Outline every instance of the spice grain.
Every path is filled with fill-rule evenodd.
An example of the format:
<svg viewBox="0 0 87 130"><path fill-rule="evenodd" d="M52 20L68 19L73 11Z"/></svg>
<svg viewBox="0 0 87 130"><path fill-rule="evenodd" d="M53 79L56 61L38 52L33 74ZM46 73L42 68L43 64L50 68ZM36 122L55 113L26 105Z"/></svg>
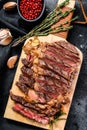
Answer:
<svg viewBox="0 0 87 130"><path fill-rule="evenodd" d="M38 1L34 0L21 0L19 6L20 11L23 17L28 20L32 20L37 18L40 14L42 10L43 4L42 0L36 0Z"/></svg>

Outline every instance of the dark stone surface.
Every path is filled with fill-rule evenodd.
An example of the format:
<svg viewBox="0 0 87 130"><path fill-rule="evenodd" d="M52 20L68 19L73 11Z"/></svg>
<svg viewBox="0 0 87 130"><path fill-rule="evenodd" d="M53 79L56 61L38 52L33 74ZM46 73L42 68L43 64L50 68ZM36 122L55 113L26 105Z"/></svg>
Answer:
<svg viewBox="0 0 87 130"><path fill-rule="evenodd" d="M83 53L83 57L84 57L82 66L77 84L74 96L69 114L66 125L65 130L87 130L87 25L79 25L73 24L74 28L70 31L69 30L68 41L69 41L80 49ZM16 64L16 67L14 69L10 70L7 68L6 64L3 64L7 61L5 59L15 54L17 54L20 56L21 49L21 45L16 48L10 50L9 55L7 55L10 47L4 47L0 46L0 63L3 63L2 69L0 73L0 129L3 130L12 130L10 129L17 130L40 130L42 129L38 128L28 125L17 122L3 118L4 113L6 106L7 101L9 93L15 73L17 66ZM21 25L19 28L20 23L19 21L20 18L17 12L16 11L16 15L14 12L14 16L13 18L13 14L5 14L7 13L3 12L2 7L3 3L7 1L8 0L0 0L0 28L3 27L7 28L6 27L10 28L14 38L19 36L20 33L21 37L23 34L27 32L26 28L21 27ZM57 0L46 0L46 12L44 13L47 13L54 8L57 2ZM77 0L76 1L76 10L74 14L75 16L78 15L80 20L84 20L81 12L80 7ZM83 0L83 3L86 11L87 13L87 0ZM15 18L15 22L14 20Z"/></svg>

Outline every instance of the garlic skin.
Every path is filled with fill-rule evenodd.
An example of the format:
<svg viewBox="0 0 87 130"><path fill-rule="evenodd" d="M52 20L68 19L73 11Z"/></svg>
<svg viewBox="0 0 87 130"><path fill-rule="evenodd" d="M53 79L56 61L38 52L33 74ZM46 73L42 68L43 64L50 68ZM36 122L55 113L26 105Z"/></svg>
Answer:
<svg viewBox="0 0 87 130"><path fill-rule="evenodd" d="M14 67L17 61L18 57L19 56L15 55L11 57L10 57L7 62L7 65L9 69L15 68Z"/></svg>
<svg viewBox="0 0 87 130"><path fill-rule="evenodd" d="M10 1L12 2L7 2L3 5L3 9L6 11L10 11L15 9L17 5L17 3L15 2Z"/></svg>
<svg viewBox="0 0 87 130"><path fill-rule="evenodd" d="M6 45L10 44L12 40L12 36L10 30L8 29L0 29L0 45L6 46Z"/></svg>

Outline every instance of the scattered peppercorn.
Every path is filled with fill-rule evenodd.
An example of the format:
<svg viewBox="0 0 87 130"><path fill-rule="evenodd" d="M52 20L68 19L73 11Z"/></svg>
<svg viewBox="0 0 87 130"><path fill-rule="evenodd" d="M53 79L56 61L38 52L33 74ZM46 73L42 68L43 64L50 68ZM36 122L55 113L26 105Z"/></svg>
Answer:
<svg viewBox="0 0 87 130"><path fill-rule="evenodd" d="M42 10L43 4L42 0L21 0L19 6L20 11L23 17L28 20L32 20L37 18L40 14Z"/></svg>

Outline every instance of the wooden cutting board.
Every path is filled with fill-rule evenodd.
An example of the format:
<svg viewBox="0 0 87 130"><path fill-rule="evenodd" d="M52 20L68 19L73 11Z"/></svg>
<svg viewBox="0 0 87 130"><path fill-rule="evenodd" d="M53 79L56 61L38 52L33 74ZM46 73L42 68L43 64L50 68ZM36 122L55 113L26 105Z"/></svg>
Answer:
<svg viewBox="0 0 87 130"><path fill-rule="evenodd" d="M70 9L75 7L75 0L70 0L69 4L61 10L64 12L67 10L71 10ZM65 22L63 21L68 21L72 19L73 13L72 11L69 15L62 20L59 21L61 22L59 22L54 25L55 27L59 25L61 25L59 24ZM67 39L68 33L68 31L66 31L64 32L57 33L54 35ZM58 3L59 4L65 0L59 0ZM68 27L70 24L70 23L64 26Z"/></svg>
<svg viewBox="0 0 87 130"><path fill-rule="evenodd" d="M28 124L39 127L47 129L50 129L50 126L48 125L44 125L40 123L34 121L26 118L17 113L12 110L13 105L14 107L14 102L9 98L11 97L9 97L7 105L4 116L5 118L17 121ZM78 67L78 71L76 77L75 75L75 79L73 80L71 93L70 93L69 97L70 99L70 103L66 105L65 104L64 111L67 114L60 117L64 119L65 120L58 120L55 124L54 122L53 129L54 130L64 130L65 125L67 117L68 117L68 115L71 104L75 89L79 74L82 62L83 57L81 51L77 48L78 51L80 56L81 62ZM19 62L15 76L12 86L12 89L11 89L14 94L19 94L17 95L23 96L23 93L19 90L17 86L15 85L16 81L18 81L19 76L21 73L21 72L20 68L22 67L21 58L24 58L26 56L23 50L22 51L21 55L19 61ZM48 43L62 40L66 41L65 40L67 36L68 32L65 33L64 31L64 33L56 34L58 36L51 35L40 37L39 36L40 41L45 42L47 41ZM69 7L73 8L75 4L75 0L71 0L70 3L67 8L71 8ZM70 13L69 19L70 18L72 17ZM59 2L62 1L64 0L59 0Z"/></svg>
<svg viewBox="0 0 87 130"><path fill-rule="evenodd" d="M77 49L79 53L81 62L80 63L78 67L78 70L77 75L76 75L74 80L73 80L71 93L69 95L70 103L64 106L64 112L67 114L62 116L60 117L65 119L63 120L59 120L52 126L54 127L53 130L64 130L65 125L67 117L68 117L68 115L71 104L75 89L76 85L80 70L82 62L83 57L81 52L77 47ZM6 109L4 116L6 118L10 119L24 123L32 125L43 128L48 129L50 129L49 125L43 125L40 123L38 123L34 121L28 119L15 112L12 110L12 106L14 106L14 102L10 99L10 96L9 98ZM16 80L17 82L19 77L21 73L20 67L21 69L22 65L21 59L25 57L26 57L26 56L23 50L22 51L19 62L15 76L12 87L11 91L15 94L18 95L23 96L23 94L18 88L15 84L16 84ZM51 35L47 35L49 36L39 37L39 39L41 42L45 42L47 41L48 43L57 41L64 40L64 41L66 40L57 36Z"/></svg>

